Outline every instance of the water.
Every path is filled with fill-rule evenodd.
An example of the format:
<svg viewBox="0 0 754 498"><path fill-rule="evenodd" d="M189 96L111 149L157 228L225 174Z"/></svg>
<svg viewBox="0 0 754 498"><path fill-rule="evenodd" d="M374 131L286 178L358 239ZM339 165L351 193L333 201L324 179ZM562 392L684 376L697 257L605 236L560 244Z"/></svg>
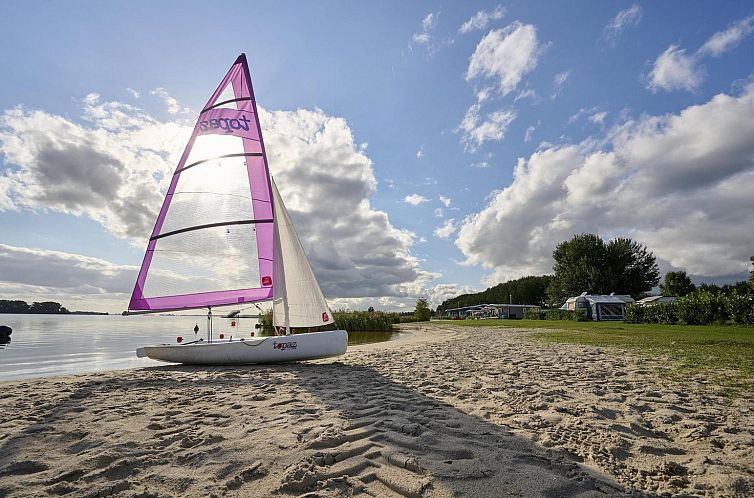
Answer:
<svg viewBox="0 0 754 498"><path fill-rule="evenodd" d="M135 351L137 347L153 344L168 343L175 344L177 336L182 336L186 341L194 340L194 325L201 327L197 337L206 337L206 316L190 316L182 315L170 316L142 315L138 316L30 315L0 314L0 325L9 325L13 330L10 343L0 346L0 380L133 368L159 365L161 363L145 358L136 358ZM253 318L240 318L235 327L231 326L231 320L214 316L213 321L213 331L215 339L222 333L227 337L249 337L257 321ZM397 334L390 332L354 332L349 334L349 345L389 340Z"/></svg>

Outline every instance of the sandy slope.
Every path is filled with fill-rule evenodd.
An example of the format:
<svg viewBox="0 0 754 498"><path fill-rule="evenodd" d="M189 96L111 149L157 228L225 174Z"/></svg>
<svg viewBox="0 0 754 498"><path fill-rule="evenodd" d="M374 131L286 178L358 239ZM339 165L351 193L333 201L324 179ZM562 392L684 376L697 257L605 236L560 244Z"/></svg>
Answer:
<svg viewBox="0 0 754 498"><path fill-rule="evenodd" d="M656 495L706 496L753 496L754 488L754 401L719 398L695 386L659 382L651 361L590 347L538 345L524 338L530 331L457 329L420 326L402 341L352 348L340 360L263 367L215 368L166 367L0 383L0 496L355 496L580 496Z"/></svg>

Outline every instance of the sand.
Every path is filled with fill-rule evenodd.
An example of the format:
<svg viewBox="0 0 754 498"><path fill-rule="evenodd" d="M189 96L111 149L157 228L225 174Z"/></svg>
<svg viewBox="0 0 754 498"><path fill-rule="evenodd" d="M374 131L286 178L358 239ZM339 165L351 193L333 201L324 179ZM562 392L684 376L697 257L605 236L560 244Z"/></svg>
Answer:
<svg viewBox="0 0 754 498"><path fill-rule="evenodd" d="M419 324L398 341L355 347L339 359L286 365L205 368L169 366L0 383L0 496L114 496L137 497L188 496L418 497L699 496L732 497L754 496L754 400L719 397L698 378L682 384L661 380L656 371L662 362L598 347L538 344L527 338L531 330L471 329Z"/></svg>

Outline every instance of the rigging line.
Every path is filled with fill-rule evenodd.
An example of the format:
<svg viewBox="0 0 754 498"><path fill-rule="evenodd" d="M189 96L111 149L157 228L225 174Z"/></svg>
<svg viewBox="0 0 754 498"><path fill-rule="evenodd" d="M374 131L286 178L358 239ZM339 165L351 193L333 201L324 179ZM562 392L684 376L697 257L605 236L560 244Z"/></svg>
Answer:
<svg viewBox="0 0 754 498"><path fill-rule="evenodd" d="M150 241L173 235L206 228L211 228L225 226L264 223L272 223L274 219L252 219L250 220L242 220L225 222L221 222L194 226L176 230L150 237Z"/></svg>
<svg viewBox="0 0 754 498"><path fill-rule="evenodd" d="M262 157L264 153L258 152L252 152L250 153L237 153L221 155L201 160L190 164L178 169L174 173L174 175L179 173L185 170L206 162L213 161L219 159L237 157Z"/></svg>
<svg viewBox="0 0 754 498"><path fill-rule="evenodd" d="M243 98L239 98L231 99L219 102L212 105L203 109L199 114L201 115L203 113L221 106L230 103L235 102L246 101L250 101L252 97L241 97Z"/></svg>

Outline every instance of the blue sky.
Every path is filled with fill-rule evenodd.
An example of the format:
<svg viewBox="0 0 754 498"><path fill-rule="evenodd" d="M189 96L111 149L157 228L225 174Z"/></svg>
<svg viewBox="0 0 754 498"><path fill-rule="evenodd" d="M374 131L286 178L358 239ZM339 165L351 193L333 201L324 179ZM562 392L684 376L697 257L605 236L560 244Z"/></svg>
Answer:
<svg viewBox="0 0 754 498"><path fill-rule="evenodd" d="M625 235L645 243L657 255L662 269L685 269L699 281L727 281L745 277L754 244L752 220L754 177L753 7L748 2L329 2L224 2L220 8L205 2L128 3L124 2L4 3L0 17L0 114L0 298L56 299L76 308L119 310L125 306L156 210L163 179L174 167L196 114L239 53L247 53L258 103L267 111L272 168L285 182L280 187L285 198L296 196L301 170L323 171L328 183L290 206L325 292L336 306L399 308L426 294L434 301L524 275L549 272L553 245L577 232L597 232L606 237ZM350 228L351 237L332 241L326 224L315 221L322 213ZM337 198L321 198L338 183L354 190ZM117 177L111 184L100 179L112 167Z"/></svg>

